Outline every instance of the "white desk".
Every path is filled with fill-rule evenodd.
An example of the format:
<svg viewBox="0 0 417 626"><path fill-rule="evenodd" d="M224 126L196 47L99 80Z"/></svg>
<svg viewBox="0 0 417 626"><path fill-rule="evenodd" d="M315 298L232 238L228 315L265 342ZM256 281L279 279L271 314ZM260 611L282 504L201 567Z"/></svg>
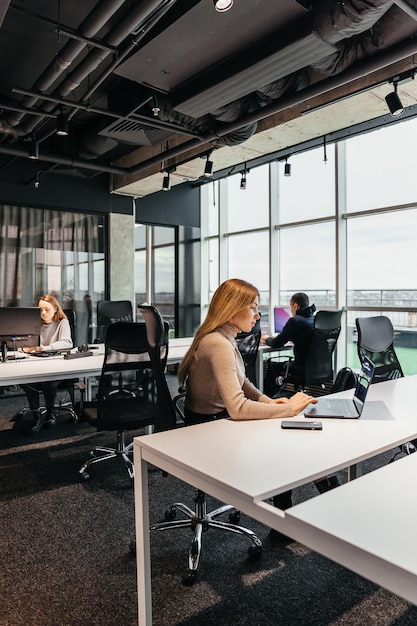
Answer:
<svg viewBox="0 0 417 626"><path fill-rule="evenodd" d="M417 547L416 536L417 502L415 487L417 483L417 454L412 454L323 495L294 507L288 513L293 537L313 549L411 602L417 605Z"/></svg>
<svg viewBox="0 0 417 626"><path fill-rule="evenodd" d="M103 363L104 351L104 344L98 344L98 350L92 350L93 355L79 358L66 360L62 355L44 358L32 356L24 359L10 360L4 363L0 361L0 386L27 384L31 382L41 382L49 380L62 380L76 377L85 378L100 376ZM169 345L168 362L175 362L182 359L191 342L191 338L171 339Z"/></svg>
<svg viewBox="0 0 417 626"><path fill-rule="evenodd" d="M417 436L417 420L415 416L414 398L417 376L372 386L369 392L369 400L384 400L395 417L391 420L367 419L366 408L360 420L325 420L323 431L282 431L279 419L242 422L222 420L171 431L135 438L135 497L137 532L138 597L140 626L152 625L147 464L152 464L221 500L231 504L250 516L288 535L293 535L289 514L275 508L265 501L270 496L311 481L392 448ZM203 440L205 445L195 445ZM346 392L338 395L352 395Z"/></svg>
<svg viewBox="0 0 417 626"><path fill-rule="evenodd" d="M0 362L0 386L26 384L33 382L41 382L51 380L59 380L70 379L76 377L88 377L100 375L103 362L103 348L94 351L94 355L75 359L66 359L61 355L45 358L30 356L28 358L16 360L10 360L4 363Z"/></svg>

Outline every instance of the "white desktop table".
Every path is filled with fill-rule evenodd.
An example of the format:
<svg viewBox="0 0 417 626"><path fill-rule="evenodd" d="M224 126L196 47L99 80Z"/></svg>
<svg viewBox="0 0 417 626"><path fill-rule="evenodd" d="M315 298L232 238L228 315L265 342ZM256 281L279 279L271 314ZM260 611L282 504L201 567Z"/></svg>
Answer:
<svg viewBox="0 0 417 626"><path fill-rule="evenodd" d="M147 465L151 464L225 502L231 504L250 516L290 536L294 536L289 513L275 508L265 500L274 495L354 464L417 437L417 421L414 408L414 393L417 382L417 375L371 386L368 400L384 400L393 415L391 420L382 412L382 419L371 419L372 414L365 409L360 420L325 420L323 431L281 430L279 419L238 422L223 420L135 438L134 444L135 472L135 502L136 512L139 622L140 626L151 626L152 620ZM351 396L352 392L343 392L340 396ZM318 507L323 496L318 496Z"/></svg>
<svg viewBox="0 0 417 626"><path fill-rule="evenodd" d="M296 506L287 512L292 536L309 547L413 603L417 605L417 547L416 536L417 500L414 488L417 483L417 453L396 461L328 493Z"/></svg>
<svg viewBox="0 0 417 626"><path fill-rule="evenodd" d="M100 376L102 368L104 355L104 344L97 344L97 349L92 350L93 354L89 356L72 359L64 359L63 355L42 358L29 355L27 358L0 362L0 386L27 384L52 380L62 380L74 378L82 378L88 381L91 377ZM190 338L183 339L171 339L169 343L168 362L176 362L182 359L191 342Z"/></svg>
<svg viewBox="0 0 417 626"><path fill-rule="evenodd" d="M43 358L28 355L28 358L0 362L0 386L26 384L32 382L41 382L51 380L59 380L70 379L76 377L88 377L100 375L102 367L104 351L102 346L98 350L94 350L93 355L80 358L66 360L62 355Z"/></svg>

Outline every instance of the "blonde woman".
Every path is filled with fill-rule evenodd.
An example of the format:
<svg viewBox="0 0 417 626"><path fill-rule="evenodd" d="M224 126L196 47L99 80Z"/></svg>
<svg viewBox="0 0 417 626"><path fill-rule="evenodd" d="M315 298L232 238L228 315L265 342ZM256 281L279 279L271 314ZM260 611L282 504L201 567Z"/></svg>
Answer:
<svg viewBox="0 0 417 626"><path fill-rule="evenodd" d="M318 402L314 398L301 392L297 393L289 399L285 398L273 399L262 393L246 378L243 360L235 341L236 335L240 332L250 332L258 319L259 293L256 287L243 280L234 278L226 281L219 286L212 298L206 318L196 332L193 342L181 363L178 374L180 383L186 387L185 416L187 425L225 417L229 417L234 420L246 420L291 417L298 414L309 404Z"/></svg>

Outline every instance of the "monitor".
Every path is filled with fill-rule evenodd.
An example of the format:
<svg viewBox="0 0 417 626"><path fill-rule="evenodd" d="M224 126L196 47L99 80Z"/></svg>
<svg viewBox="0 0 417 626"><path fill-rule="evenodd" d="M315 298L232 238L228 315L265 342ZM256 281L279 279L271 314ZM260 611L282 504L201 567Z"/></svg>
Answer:
<svg viewBox="0 0 417 626"><path fill-rule="evenodd" d="M20 347L38 345L41 323L39 307L0 307L0 340L7 342L8 349L13 349L13 347Z"/></svg>
<svg viewBox="0 0 417 626"><path fill-rule="evenodd" d="M280 333L290 317L291 317L291 313L288 308L280 307L274 307L274 333Z"/></svg>

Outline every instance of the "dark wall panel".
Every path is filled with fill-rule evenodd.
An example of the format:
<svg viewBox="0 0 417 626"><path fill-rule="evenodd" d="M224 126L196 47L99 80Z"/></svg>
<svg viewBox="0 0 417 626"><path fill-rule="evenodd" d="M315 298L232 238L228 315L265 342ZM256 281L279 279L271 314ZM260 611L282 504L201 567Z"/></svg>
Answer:
<svg viewBox="0 0 417 626"><path fill-rule="evenodd" d="M102 175L89 179L78 177L52 174L39 175L39 187L35 188L34 181L37 172L22 175L18 177L14 176L6 177L7 169L2 174L0 181L0 204L7 204L19 206L25 206L94 213L108 213L112 212L126 214L133 214L133 198L108 193L108 175Z"/></svg>
<svg viewBox="0 0 417 626"><path fill-rule="evenodd" d="M169 226L179 225L200 228L200 192L199 187L192 187L185 184L173 187L169 192L162 191L136 200L136 222L146 224L164 225Z"/></svg>

